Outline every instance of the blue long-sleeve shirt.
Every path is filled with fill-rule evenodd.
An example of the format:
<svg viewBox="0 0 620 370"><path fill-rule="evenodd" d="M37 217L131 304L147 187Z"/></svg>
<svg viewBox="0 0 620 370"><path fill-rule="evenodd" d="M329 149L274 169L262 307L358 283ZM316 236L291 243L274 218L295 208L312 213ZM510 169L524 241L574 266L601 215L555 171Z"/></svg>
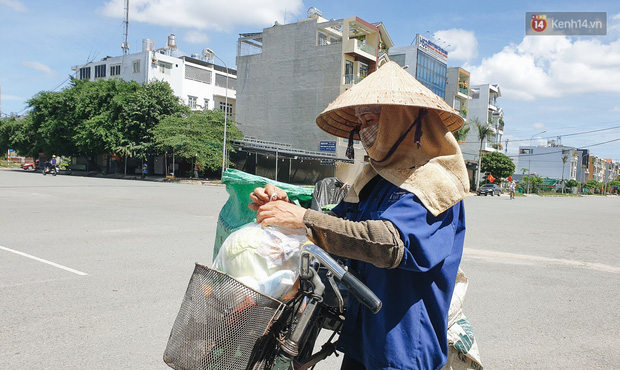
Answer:
<svg viewBox="0 0 620 370"><path fill-rule="evenodd" d="M382 178L377 177L362 189L359 203L342 202L332 210L337 216L346 218L352 221L385 220L392 222L399 231L405 246L405 253L399 266L394 269L379 268L369 263L350 260L350 269L384 302L381 311L374 315L351 296L348 300L345 324L339 342L339 349L348 355L364 363L367 369L440 369L446 361L448 350L447 337L448 311L462 254L465 230L464 210L462 201L438 216L433 216L415 195L399 188Z"/></svg>

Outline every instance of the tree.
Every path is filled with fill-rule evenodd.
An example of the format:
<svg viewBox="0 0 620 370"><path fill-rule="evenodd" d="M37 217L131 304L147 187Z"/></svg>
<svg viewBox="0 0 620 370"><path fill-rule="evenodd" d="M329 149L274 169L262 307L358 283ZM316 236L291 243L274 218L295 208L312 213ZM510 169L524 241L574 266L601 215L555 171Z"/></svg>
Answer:
<svg viewBox="0 0 620 370"><path fill-rule="evenodd" d="M565 153L562 157L563 166L562 167L562 193L564 193L564 176L565 164L567 161L568 157L568 153Z"/></svg>
<svg viewBox="0 0 620 370"><path fill-rule="evenodd" d="M617 194L620 187L620 178L618 178L608 183L609 188L614 190L612 191Z"/></svg>
<svg viewBox="0 0 620 370"><path fill-rule="evenodd" d="M581 184L577 181L572 179L571 180L567 180L565 184L566 184L566 187L570 189L578 187Z"/></svg>
<svg viewBox="0 0 620 370"><path fill-rule="evenodd" d="M587 189L592 190L600 189L602 186L603 185L599 182L593 179L589 180L582 186Z"/></svg>
<svg viewBox="0 0 620 370"><path fill-rule="evenodd" d="M526 185L526 180L527 180L531 189L531 192L537 194L539 190L539 185L542 185L544 179L540 177L533 174L532 174L528 176L529 180L525 179L523 180L519 183L520 187L524 188L528 185Z"/></svg>
<svg viewBox="0 0 620 370"><path fill-rule="evenodd" d="M72 79L69 87L59 92L38 92L28 103L32 109L26 119L3 131L2 138L9 137L8 142L22 152L34 156L41 152L66 156L79 155L93 156L110 153L125 156L138 154L145 158L153 148L153 127L167 116L185 109L166 82L156 81L141 85L136 82L117 79L89 81Z"/></svg>
<svg viewBox="0 0 620 370"><path fill-rule="evenodd" d="M515 169L515 165L511 159L507 156L499 152L492 152L484 155L481 160L481 168L482 172L489 172L496 178L506 178L514 174Z"/></svg>
<svg viewBox="0 0 620 370"><path fill-rule="evenodd" d="M149 150L154 144L152 131L159 122L166 117L179 113L187 111L187 107L182 105L167 82L159 81L154 81L144 85L135 93L125 99L123 103L123 109L119 116L123 123L124 121L123 135L125 142L135 143L144 147L145 150Z"/></svg>
<svg viewBox="0 0 620 370"><path fill-rule="evenodd" d="M478 159L478 170L475 185L476 190L478 189L480 180L481 167L482 149L484 141L490 139L493 133L493 129L491 125L487 122L481 123L477 117L472 121L477 130L478 138L480 142L479 154Z"/></svg>
<svg viewBox="0 0 620 370"><path fill-rule="evenodd" d="M22 156L33 156L38 152L34 150L30 140L32 128L32 123L29 117L27 116L22 118L10 117L0 119L0 152L6 153L8 149L13 149Z"/></svg>
<svg viewBox="0 0 620 370"><path fill-rule="evenodd" d="M164 118L153 130L154 142L156 150L161 153L165 152L172 153L176 156L190 160L194 159L199 167L214 171L222 168L222 153L224 122L224 112L220 110L190 111L183 114L178 114ZM227 120L227 143L229 152L233 150L230 141L241 139L243 136L232 120Z"/></svg>
<svg viewBox="0 0 620 370"><path fill-rule="evenodd" d="M457 141L465 141L469 132L471 128L466 121L465 124L458 130L454 132L453 133Z"/></svg>

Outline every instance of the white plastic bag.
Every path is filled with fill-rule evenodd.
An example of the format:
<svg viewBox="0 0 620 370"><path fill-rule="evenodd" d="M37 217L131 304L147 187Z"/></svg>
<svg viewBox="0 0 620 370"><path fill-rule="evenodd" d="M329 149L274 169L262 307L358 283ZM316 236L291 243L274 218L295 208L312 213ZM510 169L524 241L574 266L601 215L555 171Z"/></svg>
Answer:
<svg viewBox="0 0 620 370"><path fill-rule="evenodd" d="M251 223L230 234L223 243L213 263L213 268L230 275L247 286L271 297L280 300L286 297L293 288L298 277L300 253L301 246L308 240L305 235L305 230L301 229L295 230L273 226L263 228L260 224Z"/></svg>

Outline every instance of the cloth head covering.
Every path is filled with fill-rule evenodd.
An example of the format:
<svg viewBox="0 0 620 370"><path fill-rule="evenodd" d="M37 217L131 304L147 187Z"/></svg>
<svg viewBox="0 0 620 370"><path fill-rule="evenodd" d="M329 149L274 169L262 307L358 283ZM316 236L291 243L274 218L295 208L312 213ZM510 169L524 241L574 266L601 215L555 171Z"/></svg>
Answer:
<svg viewBox="0 0 620 370"><path fill-rule="evenodd" d="M350 137L353 130L356 136L359 124L355 115L355 107L363 105L381 105L377 137L372 147L366 149L370 158L370 165L365 165L352 185L345 201L358 203L360 190L377 174L397 186L416 195L434 216L442 213L467 196L469 189L469 181L463 158L459 146L451 132L460 129L464 122L461 116L440 98L424 86L395 62L389 62L337 98L316 118L317 125L325 131L340 137Z"/></svg>

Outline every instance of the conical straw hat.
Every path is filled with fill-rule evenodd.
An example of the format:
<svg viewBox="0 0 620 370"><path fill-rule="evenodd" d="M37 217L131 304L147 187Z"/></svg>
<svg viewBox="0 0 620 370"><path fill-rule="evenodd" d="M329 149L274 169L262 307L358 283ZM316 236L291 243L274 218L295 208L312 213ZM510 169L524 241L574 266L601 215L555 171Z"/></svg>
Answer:
<svg viewBox="0 0 620 370"><path fill-rule="evenodd" d="M446 102L423 85L395 62L391 61L385 64L376 71L348 90L343 93L337 98L317 117L316 122L321 129L338 137L348 138L352 128L359 124L354 114L356 106L371 105L391 105L410 106L435 110L448 129L453 132L463 127L464 121L458 112L449 106Z"/></svg>

